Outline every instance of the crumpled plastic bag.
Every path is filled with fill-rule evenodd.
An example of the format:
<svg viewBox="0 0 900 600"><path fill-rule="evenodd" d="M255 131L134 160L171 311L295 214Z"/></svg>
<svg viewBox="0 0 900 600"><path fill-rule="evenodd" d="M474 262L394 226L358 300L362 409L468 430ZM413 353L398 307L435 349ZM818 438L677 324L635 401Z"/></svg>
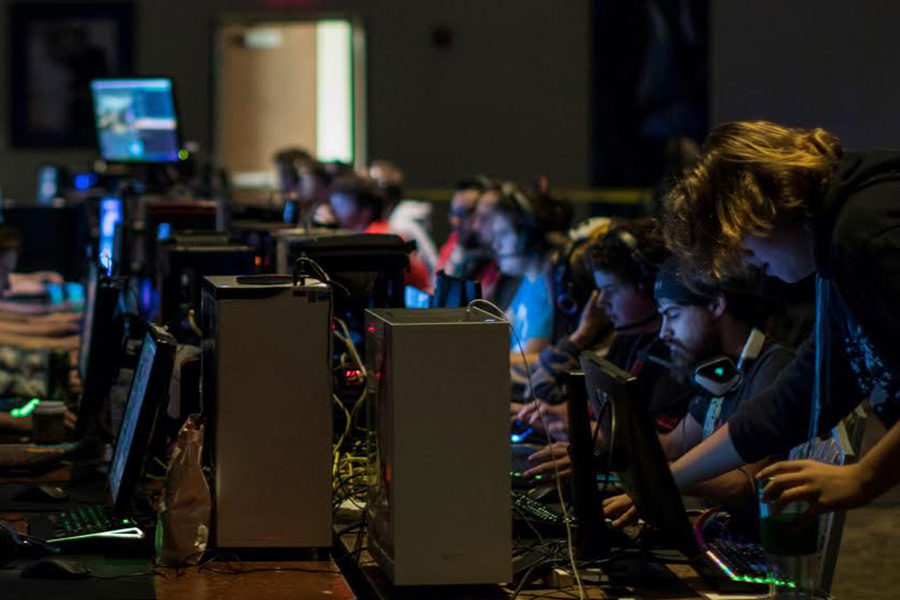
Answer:
<svg viewBox="0 0 900 600"><path fill-rule="evenodd" d="M165 479L164 492L156 528L156 547L157 563L163 566L174 567L197 564L206 548L209 536L211 501L209 486L202 470L201 461L204 433L204 425L199 422L199 415L194 414L188 417L179 432Z"/></svg>

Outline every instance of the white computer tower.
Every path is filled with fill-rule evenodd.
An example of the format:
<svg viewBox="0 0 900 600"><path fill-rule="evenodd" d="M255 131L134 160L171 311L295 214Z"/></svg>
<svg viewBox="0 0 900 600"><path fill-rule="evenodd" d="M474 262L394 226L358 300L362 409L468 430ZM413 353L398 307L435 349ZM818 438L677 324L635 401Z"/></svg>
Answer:
<svg viewBox="0 0 900 600"><path fill-rule="evenodd" d="M291 548L331 546L332 536L331 477L332 469L331 346L331 292L328 286L310 278L295 285L290 277L269 276L257 277L214 276L203 279L202 314L204 333L202 356L202 407L211 420L208 429L210 459L214 470L212 541L217 548Z"/></svg>
<svg viewBox="0 0 900 600"><path fill-rule="evenodd" d="M369 394L368 414L370 434L369 496L367 504L368 549L395 585L489 584L511 580L511 515L509 461L509 325L477 309L379 309L366 312L366 347Z"/></svg>

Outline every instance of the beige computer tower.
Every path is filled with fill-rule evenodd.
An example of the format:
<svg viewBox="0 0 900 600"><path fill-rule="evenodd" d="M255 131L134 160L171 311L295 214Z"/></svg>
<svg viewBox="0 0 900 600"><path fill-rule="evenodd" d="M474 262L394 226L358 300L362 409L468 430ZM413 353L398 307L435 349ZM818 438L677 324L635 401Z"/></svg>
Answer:
<svg viewBox="0 0 900 600"><path fill-rule="evenodd" d="M202 309L205 334L202 354L203 406L211 421L208 429L214 481L212 539L217 548L280 548L325 547L331 545L331 455L332 434L331 385L331 292L326 285L310 278L296 287L290 278L269 278L269 284L250 283L261 279L224 276L204 278Z"/></svg>
<svg viewBox="0 0 900 600"><path fill-rule="evenodd" d="M511 514L509 464L509 325L482 311L465 309L380 309L366 312L366 347L369 390L370 469L367 514L370 552L395 585L491 584L511 580Z"/></svg>

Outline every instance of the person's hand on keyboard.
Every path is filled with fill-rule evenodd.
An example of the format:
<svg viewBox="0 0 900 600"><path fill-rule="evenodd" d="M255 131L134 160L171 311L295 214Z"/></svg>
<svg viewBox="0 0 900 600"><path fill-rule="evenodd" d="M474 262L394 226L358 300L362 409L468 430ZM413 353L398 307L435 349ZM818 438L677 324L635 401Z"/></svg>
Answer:
<svg viewBox="0 0 900 600"><path fill-rule="evenodd" d="M539 399L521 406L520 410L513 417L541 431L545 429L557 440L567 440L567 404L553 405Z"/></svg>
<svg viewBox="0 0 900 600"><path fill-rule="evenodd" d="M571 459L568 450L569 446L569 442L556 442L545 447L528 457L528 461L536 465L523 473L523 477L530 478L538 476L544 477L552 479L557 476L564 477L571 475L572 469Z"/></svg>

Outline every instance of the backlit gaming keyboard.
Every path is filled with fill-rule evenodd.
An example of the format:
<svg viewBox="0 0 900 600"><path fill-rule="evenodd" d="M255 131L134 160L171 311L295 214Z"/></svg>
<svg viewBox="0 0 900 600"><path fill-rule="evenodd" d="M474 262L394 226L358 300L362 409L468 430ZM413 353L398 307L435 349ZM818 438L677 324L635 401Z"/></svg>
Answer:
<svg viewBox="0 0 900 600"><path fill-rule="evenodd" d="M43 541L50 543L64 543L89 539L106 539L139 540L144 539L144 534L136 522L131 518L112 515L108 507L100 505L82 505L62 512L49 515L48 519L52 528L52 534Z"/></svg>
<svg viewBox="0 0 900 600"><path fill-rule="evenodd" d="M728 577L735 581L748 583L763 584L774 583L779 586L795 587L793 582L777 580L771 582L767 567L767 562L762 548L759 544L734 542L720 539L707 541L706 554Z"/></svg>
<svg viewBox="0 0 900 600"><path fill-rule="evenodd" d="M563 525L565 522L563 515L551 509L541 502L533 498L526 493L516 491L512 491L512 504L514 516L522 518L532 522L551 525Z"/></svg>

